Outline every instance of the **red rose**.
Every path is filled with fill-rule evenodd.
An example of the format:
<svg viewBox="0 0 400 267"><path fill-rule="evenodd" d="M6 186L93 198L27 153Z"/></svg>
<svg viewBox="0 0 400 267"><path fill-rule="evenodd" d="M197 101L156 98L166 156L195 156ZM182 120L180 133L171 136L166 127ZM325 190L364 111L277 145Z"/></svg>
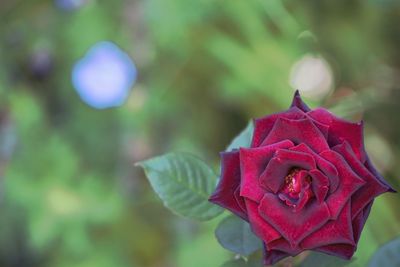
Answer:
<svg viewBox="0 0 400 267"><path fill-rule="evenodd" d="M372 165L365 151L363 143L363 124L349 122L335 116L322 108L311 110L303 103L297 91L291 107L286 111L255 120L251 147L222 153L221 177L217 188L209 200L227 209L249 222L252 230L263 241L265 249L265 264L273 264L283 258L296 255L305 250L314 250L348 259L354 254L363 227L368 216L375 197L387 191L394 191Z"/></svg>

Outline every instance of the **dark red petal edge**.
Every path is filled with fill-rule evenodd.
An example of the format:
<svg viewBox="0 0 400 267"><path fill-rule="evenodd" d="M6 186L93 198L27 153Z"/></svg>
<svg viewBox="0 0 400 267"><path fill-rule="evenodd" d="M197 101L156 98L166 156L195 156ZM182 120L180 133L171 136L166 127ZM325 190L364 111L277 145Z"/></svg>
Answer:
<svg viewBox="0 0 400 267"><path fill-rule="evenodd" d="M299 90L296 90L292 101L291 107L293 107L295 106L302 110L303 112L307 112L311 110L310 109L302 100L300 95Z"/></svg>
<svg viewBox="0 0 400 267"><path fill-rule="evenodd" d="M259 147L266 137L270 132L274 125L277 119L281 118L292 119L301 119L306 117L305 113L297 107L293 107L285 111L268 115L254 120L254 128L252 140L251 145L252 148Z"/></svg>
<svg viewBox="0 0 400 267"><path fill-rule="evenodd" d="M264 254L264 264L267 265L272 265L281 260L291 255L288 255L290 254L281 251L271 250L267 250L267 249L264 243L263 256Z"/></svg>
<svg viewBox="0 0 400 267"><path fill-rule="evenodd" d="M237 149L236 151L226 152L221 153L221 176L218 184L213 194L209 197L209 201L222 207L229 210L243 219L247 221L247 216L246 211L242 209L246 205L243 203L237 203L244 200L239 196L240 176L240 161L239 152Z"/></svg>

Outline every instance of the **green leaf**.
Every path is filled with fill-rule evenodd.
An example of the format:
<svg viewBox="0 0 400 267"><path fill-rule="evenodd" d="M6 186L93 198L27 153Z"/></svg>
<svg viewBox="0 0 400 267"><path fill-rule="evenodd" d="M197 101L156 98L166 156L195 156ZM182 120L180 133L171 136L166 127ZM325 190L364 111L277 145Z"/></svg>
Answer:
<svg viewBox="0 0 400 267"><path fill-rule="evenodd" d="M223 267L248 267L248 265L246 261L242 258L235 260L231 260L227 262L226 262L222 265L220 266Z"/></svg>
<svg viewBox="0 0 400 267"><path fill-rule="evenodd" d="M221 221L221 222L216 229L215 234L218 241L223 247L235 253L245 256L249 255L262 247L262 243L252 232L248 223L234 215L231 215Z"/></svg>
<svg viewBox="0 0 400 267"><path fill-rule="evenodd" d="M215 188L217 181L216 174L202 161L193 155L185 153L171 153L140 162L136 164L144 168L145 173L149 180L152 187L167 207L177 214L193 219L203 221L211 219L222 213L223 209L209 202L208 198Z"/></svg>
<svg viewBox="0 0 400 267"><path fill-rule="evenodd" d="M250 147L254 126L252 121L250 121L246 127L239 135L235 137L227 148L226 151L230 151L234 149L238 149L240 147Z"/></svg>
<svg viewBox="0 0 400 267"><path fill-rule="evenodd" d="M311 252L304 260L300 265L300 267L318 266L331 267L340 267L348 265L352 261L350 260L344 260L340 258L323 254L324 253Z"/></svg>
<svg viewBox="0 0 400 267"><path fill-rule="evenodd" d="M400 237L397 238L385 244L377 250L377 251L373 256L370 261L368 266L371 267L393 266L400 266Z"/></svg>
<svg viewBox="0 0 400 267"><path fill-rule="evenodd" d="M264 267L263 260L264 257L263 252L262 250L258 250L258 251L254 253L247 258L247 266L250 267Z"/></svg>
<svg viewBox="0 0 400 267"><path fill-rule="evenodd" d="M254 253L248 257L247 256L247 260L243 258L240 258L228 261L224 263L221 267L264 267L263 262L263 256L261 251L259 250L258 252Z"/></svg>

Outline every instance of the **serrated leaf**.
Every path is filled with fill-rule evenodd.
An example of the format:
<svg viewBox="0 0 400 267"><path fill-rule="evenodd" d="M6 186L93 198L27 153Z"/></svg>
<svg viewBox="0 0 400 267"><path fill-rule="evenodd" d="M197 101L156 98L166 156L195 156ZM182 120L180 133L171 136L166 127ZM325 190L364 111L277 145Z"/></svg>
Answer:
<svg viewBox="0 0 400 267"><path fill-rule="evenodd" d="M240 134L235 137L227 148L226 151L230 151L234 149L237 149L241 147L249 147L251 143L252 136L254 128L253 122L251 120L246 127Z"/></svg>
<svg viewBox="0 0 400 267"><path fill-rule="evenodd" d="M251 230L249 224L245 221L236 216L232 215L224 219L220 223L216 229L215 234L218 241L223 247L235 253L245 256L249 255L262 247L261 240L256 237Z"/></svg>
<svg viewBox="0 0 400 267"><path fill-rule="evenodd" d="M400 237L397 238L385 244L377 250L377 251L372 257L370 261L368 266L371 267L395 266L400 266Z"/></svg>
<svg viewBox="0 0 400 267"><path fill-rule="evenodd" d="M149 180L151 185L154 190L162 200L165 206L178 214L192 219L204 221L211 219L222 213L223 209L210 203L208 199L215 188L217 180L216 174L201 160L189 153L171 153L143 161L136 164L143 167L146 175Z"/></svg>
<svg viewBox="0 0 400 267"><path fill-rule="evenodd" d="M340 267L345 266L351 263L353 261L349 260L344 260L340 258L323 254L324 253L311 252L304 260L300 265L300 267L318 266L331 267Z"/></svg>

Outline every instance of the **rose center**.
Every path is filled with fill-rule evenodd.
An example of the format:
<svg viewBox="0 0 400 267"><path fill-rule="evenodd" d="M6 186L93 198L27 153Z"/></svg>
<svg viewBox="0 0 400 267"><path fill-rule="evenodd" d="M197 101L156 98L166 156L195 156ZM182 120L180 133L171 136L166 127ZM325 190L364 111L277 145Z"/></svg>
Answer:
<svg viewBox="0 0 400 267"><path fill-rule="evenodd" d="M308 201L313 195L311 187L312 180L307 171L299 168L292 168L288 173L284 180L284 184L282 188L278 194L279 197L287 206L292 207L295 212L300 210L306 205Z"/></svg>

